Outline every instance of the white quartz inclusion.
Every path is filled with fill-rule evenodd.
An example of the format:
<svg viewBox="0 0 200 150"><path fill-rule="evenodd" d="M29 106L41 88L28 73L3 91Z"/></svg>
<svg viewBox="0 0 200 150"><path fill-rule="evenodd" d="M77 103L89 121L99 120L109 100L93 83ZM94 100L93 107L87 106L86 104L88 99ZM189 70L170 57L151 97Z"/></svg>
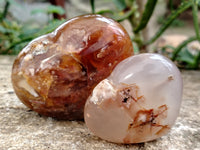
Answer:
<svg viewBox="0 0 200 150"><path fill-rule="evenodd" d="M106 79L102 81L94 88L93 92L86 102L85 109L85 121L87 126L93 133L101 138L112 142L121 143L138 143L153 140L167 133L174 123L178 115L180 107L182 95L182 80L180 72L174 64L167 58L158 54L150 54L141 54L130 57L118 64L110 76Z"/></svg>

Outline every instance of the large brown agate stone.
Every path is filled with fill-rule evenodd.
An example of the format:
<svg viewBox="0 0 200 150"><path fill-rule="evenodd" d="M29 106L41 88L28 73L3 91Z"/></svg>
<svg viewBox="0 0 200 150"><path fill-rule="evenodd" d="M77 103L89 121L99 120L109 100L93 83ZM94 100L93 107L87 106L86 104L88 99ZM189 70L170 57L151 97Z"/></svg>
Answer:
<svg viewBox="0 0 200 150"><path fill-rule="evenodd" d="M133 54L133 50L131 41L127 33L121 25L111 19L98 15L86 15L71 19L60 26L52 33L42 36L32 41L23 49L14 62L12 72L12 81L14 89L18 97L26 106L42 115L53 117L59 119L78 120L83 118L83 111L86 100L91 93L94 87L102 80L109 76L116 65L121 61Z"/></svg>

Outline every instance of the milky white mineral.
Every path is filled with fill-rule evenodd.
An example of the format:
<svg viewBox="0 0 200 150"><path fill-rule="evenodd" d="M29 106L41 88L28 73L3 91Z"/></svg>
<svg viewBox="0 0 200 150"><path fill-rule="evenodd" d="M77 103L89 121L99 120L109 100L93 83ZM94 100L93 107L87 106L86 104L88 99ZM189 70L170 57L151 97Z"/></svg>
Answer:
<svg viewBox="0 0 200 150"><path fill-rule="evenodd" d="M141 54L130 57L118 64L110 76L99 83L94 89L86 103L84 113L85 122L89 129L97 136L108 141L118 143L139 143L153 140L162 136L169 132L178 115L180 107L182 95L182 80L180 72L174 64L168 59L158 54L150 54Z"/></svg>

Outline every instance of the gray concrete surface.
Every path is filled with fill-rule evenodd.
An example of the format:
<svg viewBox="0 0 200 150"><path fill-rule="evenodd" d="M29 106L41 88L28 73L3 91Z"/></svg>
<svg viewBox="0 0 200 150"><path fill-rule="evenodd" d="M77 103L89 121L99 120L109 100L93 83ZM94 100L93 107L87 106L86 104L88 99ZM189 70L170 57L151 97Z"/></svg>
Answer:
<svg viewBox="0 0 200 150"><path fill-rule="evenodd" d="M31 111L20 102L13 91L10 79L12 64L14 57L8 56L0 56L0 150L48 150L46 149L55 150L122 150L126 149L137 150L200 150L200 71L182 71L182 74L184 82L184 87L183 100L180 114L175 124L170 133L154 141L145 143L128 145L116 144L107 142L98 138L91 133L89 131L83 122L69 121L58 121L51 118L40 116L36 112Z"/></svg>

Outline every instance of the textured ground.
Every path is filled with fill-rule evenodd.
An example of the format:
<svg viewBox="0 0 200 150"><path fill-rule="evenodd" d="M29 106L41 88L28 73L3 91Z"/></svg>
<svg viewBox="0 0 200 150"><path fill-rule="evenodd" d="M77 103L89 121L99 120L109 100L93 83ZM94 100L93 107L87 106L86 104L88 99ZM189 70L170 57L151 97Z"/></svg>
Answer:
<svg viewBox="0 0 200 150"><path fill-rule="evenodd" d="M0 150L30 150L44 150L48 149L55 150L92 150L119 150L123 149L146 150L200 150L200 71L182 71L182 74L184 82L184 87L183 100L180 114L174 126L169 134L157 140L151 142L131 145L124 145L109 143L96 137L90 133L83 122L67 121L58 121L51 118L43 117L25 107L16 97L11 85L10 76L13 59L14 57L0 56Z"/></svg>

